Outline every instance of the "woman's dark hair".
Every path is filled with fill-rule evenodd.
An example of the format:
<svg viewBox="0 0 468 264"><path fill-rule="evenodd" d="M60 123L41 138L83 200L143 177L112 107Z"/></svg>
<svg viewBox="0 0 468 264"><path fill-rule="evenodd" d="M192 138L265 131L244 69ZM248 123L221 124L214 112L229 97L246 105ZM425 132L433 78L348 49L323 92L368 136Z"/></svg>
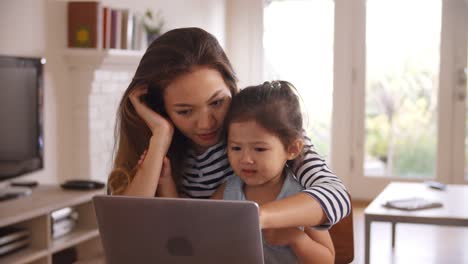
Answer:
<svg viewBox="0 0 468 264"><path fill-rule="evenodd" d="M117 114L117 120L115 132L116 142L113 169L108 180L108 186L111 193L118 194L123 192L136 173L135 168L139 157L147 147L152 132L138 115L130 102L129 95L135 88L141 85L148 85L148 92L144 100L153 110L168 118L164 111L163 95L167 86L178 77L191 72L197 67L207 67L218 71L233 95L237 93L236 78L234 71L224 51L214 36L199 28L182 28L169 31L162 35L152 42L141 59L132 81L126 90L120 103ZM168 155L171 161L172 170L177 183L182 171L187 138L175 127L174 137L171 144Z"/></svg>
<svg viewBox="0 0 468 264"><path fill-rule="evenodd" d="M302 138L303 121L298 97L296 88L290 83L285 81L275 81L271 82L266 82L261 85L248 87L243 89L233 97L230 108L227 114L225 121L226 130L232 122L244 122L254 120L262 127L279 138L286 149L295 139Z"/></svg>

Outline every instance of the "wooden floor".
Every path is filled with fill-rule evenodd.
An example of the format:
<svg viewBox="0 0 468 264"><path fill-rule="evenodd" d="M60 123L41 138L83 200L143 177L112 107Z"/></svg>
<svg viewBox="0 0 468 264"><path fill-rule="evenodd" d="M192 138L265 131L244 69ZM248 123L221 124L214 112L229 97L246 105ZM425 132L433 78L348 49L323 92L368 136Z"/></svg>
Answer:
<svg viewBox="0 0 468 264"><path fill-rule="evenodd" d="M372 224L371 245L371 264L404 264L408 263L415 264L429 263L436 264L457 264L468 263L468 228L450 227L416 224L397 224L396 231L396 237L395 248L392 252L391 243L391 225L388 223L382 223L378 222ZM364 263L364 216L363 212L367 204L362 202L353 203L355 246L355 264L360 264Z"/></svg>

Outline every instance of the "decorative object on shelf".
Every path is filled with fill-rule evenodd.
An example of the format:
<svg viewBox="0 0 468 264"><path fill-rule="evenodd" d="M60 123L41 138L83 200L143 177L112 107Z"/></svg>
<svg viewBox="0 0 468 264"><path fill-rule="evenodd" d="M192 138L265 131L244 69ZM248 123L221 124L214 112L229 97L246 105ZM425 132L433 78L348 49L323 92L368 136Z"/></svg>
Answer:
<svg viewBox="0 0 468 264"><path fill-rule="evenodd" d="M152 11L149 8L145 13L144 17L143 18L143 26L146 32L148 45L158 37L161 35L163 26L164 26L164 20L162 16L161 11L159 11L154 15Z"/></svg>
<svg viewBox="0 0 468 264"><path fill-rule="evenodd" d="M65 189L76 190L85 190L100 189L104 187L105 183L99 181L87 180L82 180L76 179L78 180L68 180L62 184L60 186Z"/></svg>
<svg viewBox="0 0 468 264"><path fill-rule="evenodd" d="M66 207L61 209L56 210L51 213L51 217L52 229L51 227L52 234L52 238L55 239L59 237L63 236L73 231L77 223L78 219L78 212L74 209L70 207Z"/></svg>

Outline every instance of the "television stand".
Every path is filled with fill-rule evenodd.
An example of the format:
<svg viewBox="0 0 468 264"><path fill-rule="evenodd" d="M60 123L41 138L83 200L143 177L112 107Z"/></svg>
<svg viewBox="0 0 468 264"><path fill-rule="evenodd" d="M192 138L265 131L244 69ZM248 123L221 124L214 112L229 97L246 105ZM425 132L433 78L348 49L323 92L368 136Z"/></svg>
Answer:
<svg viewBox="0 0 468 264"><path fill-rule="evenodd" d="M30 243L27 247L5 255L0 256L0 264L12 263L19 264L52 264L54 259L64 255L62 253L71 248L76 252L76 261L81 261L89 263L103 256L103 254L92 198L93 196L106 194L103 189L97 190L83 191L65 190L57 185L41 184L32 190L32 194L28 196L3 202L0 202L0 229L8 227L27 229L30 233ZM74 229L69 233L57 238L53 238L53 228L52 213L69 206L77 212L78 218ZM59 263L73 263L70 261L66 262L56 262Z"/></svg>
<svg viewBox="0 0 468 264"><path fill-rule="evenodd" d="M18 187L2 187L4 188L0 188L0 202L27 196L31 195L32 192L30 188Z"/></svg>

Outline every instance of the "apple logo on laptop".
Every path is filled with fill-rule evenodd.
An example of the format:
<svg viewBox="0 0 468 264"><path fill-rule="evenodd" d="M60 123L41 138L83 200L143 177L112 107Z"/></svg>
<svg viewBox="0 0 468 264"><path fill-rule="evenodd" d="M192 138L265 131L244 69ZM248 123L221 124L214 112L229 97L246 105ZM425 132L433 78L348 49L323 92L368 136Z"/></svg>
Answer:
<svg viewBox="0 0 468 264"><path fill-rule="evenodd" d="M192 243L187 239L183 237L171 237L173 238L169 238L166 244L166 247L169 253L174 256L193 256L194 253Z"/></svg>

